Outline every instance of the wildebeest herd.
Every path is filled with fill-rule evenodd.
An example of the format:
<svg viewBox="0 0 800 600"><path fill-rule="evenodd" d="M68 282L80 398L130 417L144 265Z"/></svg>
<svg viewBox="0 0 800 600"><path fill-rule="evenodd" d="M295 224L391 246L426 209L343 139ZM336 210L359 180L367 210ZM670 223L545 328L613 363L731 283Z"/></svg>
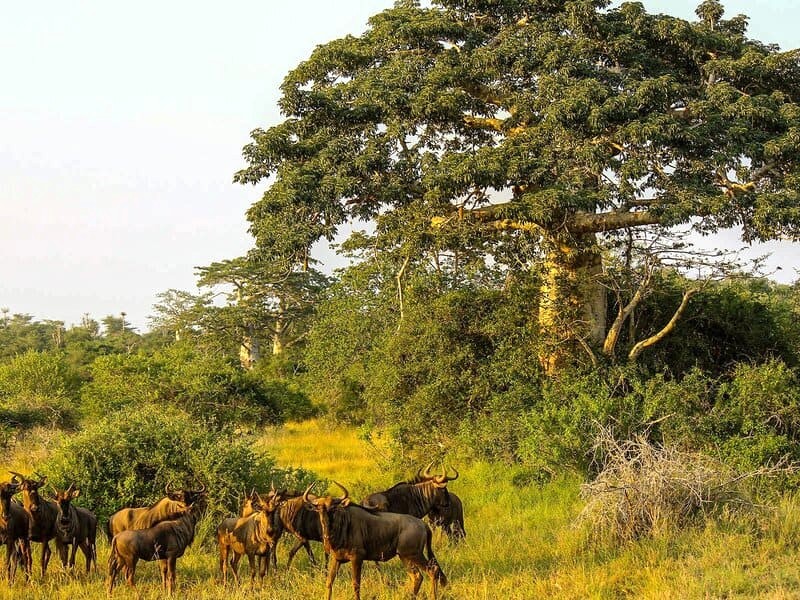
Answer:
<svg viewBox="0 0 800 600"><path fill-rule="evenodd" d="M225 518L216 529L221 579L227 584L229 570L238 584L238 565L244 555L249 559L251 585L257 574L262 581L271 566L277 568L277 543L285 533L297 539L288 554L287 569L299 548L305 548L311 563L316 564L310 541L321 542L329 563L325 597L329 600L340 563L351 562L355 599L360 600L361 569L363 561L383 562L399 556L409 575L414 596L419 591L425 571L431 579L433 598L447 581L432 550L432 531L422 518L427 516L432 525L440 527L454 542L466 537L461 499L447 489L447 483L459 477L456 469L451 477L443 466L440 474L430 472L432 464L418 471L416 477L367 496L360 505L352 501L346 488L334 481L344 494L340 496L319 496L312 493L315 483L300 493L273 488L263 494L253 490L244 500L238 517ZM6 573L10 585L20 566L28 579L32 569L32 542L42 544L41 571L44 578L51 553L49 542L53 540L63 568L74 568L77 548L84 554L87 573L97 569L96 540L98 520L92 512L71 503L81 492L73 485L62 491L55 489L51 499L43 499L40 494L48 479L36 473L31 478L11 471L11 481L0 484L0 540L6 547ZM149 507L120 509L110 517L105 527L110 544L106 585L110 596L121 571L132 588L138 561L159 561L163 589L170 595L175 589L176 563L194 539L196 526L206 507L207 487L174 489L168 484L163 498ZM22 492L22 504L13 497Z"/></svg>

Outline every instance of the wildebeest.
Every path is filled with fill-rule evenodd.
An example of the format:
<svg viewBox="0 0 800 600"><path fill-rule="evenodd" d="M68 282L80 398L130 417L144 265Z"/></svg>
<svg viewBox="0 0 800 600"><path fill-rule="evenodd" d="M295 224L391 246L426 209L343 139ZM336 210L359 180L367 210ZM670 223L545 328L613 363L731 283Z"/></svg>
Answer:
<svg viewBox="0 0 800 600"><path fill-rule="evenodd" d="M260 500L254 489L250 494L244 497L239 513L238 517L228 517L224 519L217 528L217 537L233 530L237 522L240 518L249 516L256 512L260 504Z"/></svg>
<svg viewBox="0 0 800 600"><path fill-rule="evenodd" d="M30 576L32 562L30 544L28 537L30 526L30 518L23 506L12 500L13 496L19 491L21 483L15 475L10 482L0 483L0 542L6 546L6 567L8 582L13 581L17 562L22 562L26 576Z"/></svg>
<svg viewBox="0 0 800 600"><path fill-rule="evenodd" d="M428 514L434 505L443 505L447 503L447 483L458 478L459 474L455 470L455 476L449 478L443 466L441 475L431 475L428 466L423 474L413 481L407 482L401 482L384 491L371 494L364 499L362 504L365 508L388 512L406 514L421 518Z"/></svg>
<svg viewBox="0 0 800 600"><path fill-rule="evenodd" d="M150 561L158 560L161 573L162 586L170 596L174 590L176 578L176 559L181 557L194 539L196 524L205 504L202 496L194 503L183 508L181 517L162 521L149 528L125 530L115 535L111 544L111 550L108 562L107 593L111 594L119 571L124 569L127 583L130 587L135 587L134 581L137 562L141 560Z"/></svg>
<svg viewBox="0 0 800 600"><path fill-rule="evenodd" d="M63 553L67 553L67 546L71 546L71 552L67 561L65 556L61 556L62 564L66 561L69 568L74 568L77 549L79 546L86 560L86 569L89 574L93 561L96 569L96 548L97 518L94 513L85 508L72 506L72 500L80 495L80 490L75 488L73 483L63 492L57 490L54 499L58 509L57 522L56 526L63 545Z"/></svg>
<svg viewBox="0 0 800 600"><path fill-rule="evenodd" d="M42 576L44 576L51 556L49 542L52 538L64 566L65 564L66 551L57 530L58 508L55 502L42 500L38 490L45 485L47 477L36 474L38 480L27 478L15 472L10 473L21 479L20 489L23 493L23 505L30 518L29 532L28 536L31 541L42 543L42 555L41 562Z"/></svg>
<svg viewBox="0 0 800 600"><path fill-rule="evenodd" d="M448 490L446 494L446 502L435 504L428 513L428 517L432 525L440 527L452 541L460 541L466 537L464 522L463 504L460 498L455 494Z"/></svg>
<svg viewBox="0 0 800 600"><path fill-rule="evenodd" d="M341 562L351 562L353 573L353 585L356 600L360 600L361 569L364 560L387 561L397 555L403 561L411 580L412 592L416 597L422 582L422 570L431 577L433 599L437 597L438 585L446 586L447 580L439 565L432 550L430 528L418 518L409 515L370 510L350 503L348 490L334 481L345 494L340 498L326 497L310 498L308 493L313 485L306 489L303 499L317 514L323 534L323 546L331 556L326 584L326 599L331 600L332 588Z"/></svg>
<svg viewBox="0 0 800 600"><path fill-rule="evenodd" d="M219 563L222 574L223 583L227 583L227 574L229 555L231 555L231 567L237 584L239 583L238 570L239 561L243 555L247 555L250 567L251 584L255 583L256 567L257 561L259 580L263 579L269 567L270 554L274 555L276 539L276 521L273 517L280 501L280 496L273 493L265 498L257 496L257 502L253 502L251 497L251 506L255 511L238 519L232 528L223 527L224 523L218 529L217 537L220 555Z"/></svg>
<svg viewBox="0 0 800 600"><path fill-rule="evenodd" d="M184 513L187 506L195 503L198 499L206 494L205 484L198 490L187 489L173 490L168 482L165 487L165 497L149 507L133 508L124 508L111 515L106 526L106 534L110 542L115 535L123 531L133 529L146 529L162 521L176 518Z"/></svg>
<svg viewBox="0 0 800 600"><path fill-rule="evenodd" d="M291 564L294 556L301 547L305 548L311 563L316 563L309 541L322 541L322 531L317 513L307 506L303 498L303 493L284 494L280 504L275 512L275 520L281 521L277 524L276 539L276 545L285 530L295 536L297 540L294 546L290 549L287 562L287 569Z"/></svg>

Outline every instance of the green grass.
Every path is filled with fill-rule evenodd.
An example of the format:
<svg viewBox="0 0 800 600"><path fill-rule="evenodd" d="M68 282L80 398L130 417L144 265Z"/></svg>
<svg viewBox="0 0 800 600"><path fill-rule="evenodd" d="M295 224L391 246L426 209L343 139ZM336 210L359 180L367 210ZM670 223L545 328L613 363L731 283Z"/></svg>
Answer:
<svg viewBox="0 0 800 600"><path fill-rule="evenodd" d="M734 520L722 519L688 531L669 532L622 547L591 544L573 524L582 507L578 477L566 475L544 486L513 484L523 478L515 468L478 463L457 465L462 477L449 485L465 502L467 542L453 546L437 532L434 544L436 554L451 583L441 597L455 599L617 598L656 599L756 598L773 599L800 598L800 568L797 557L800 546L800 506L795 498L786 498L775 511L757 518ZM280 465L305 467L347 486L355 498L390 485L405 474L384 469L383 451L360 440L352 429L329 429L323 422L314 421L265 431L258 445L275 456ZM250 590L247 564L239 569L245 583L239 588L219 584L216 549L209 539L203 544L196 543L178 563L178 598L244 600L259 598L282 600L324 597L324 573L310 566L302 550L289 572L284 566L290 542L281 542L278 568L258 590ZM55 559L44 583L36 570L32 582L26 586L20 576L11 590L0 582L0 598L80 599L105 597L104 580L108 548L104 538L99 544L100 573L88 576L81 574L83 563L79 554L77 576L62 573ZM397 560L382 565L380 575L372 563L363 568L362 598L377 600L403 598L406 592L406 574ZM141 599L162 598L157 565L141 562L136 574ZM352 598L349 566L341 567L333 598ZM30 465L29 455L12 457L7 466L20 469ZM137 595L123 586L115 589L114 598L129 599ZM430 588L426 578L421 596L426 598ZM320 544L314 544L315 555L321 556Z"/></svg>

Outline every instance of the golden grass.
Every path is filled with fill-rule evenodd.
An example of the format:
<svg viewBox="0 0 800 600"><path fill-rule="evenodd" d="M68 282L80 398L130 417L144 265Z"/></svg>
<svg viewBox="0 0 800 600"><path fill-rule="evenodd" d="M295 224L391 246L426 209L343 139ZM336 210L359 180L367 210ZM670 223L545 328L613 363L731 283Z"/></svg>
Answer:
<svg viewBox="0 0 800 600"><path fill-rule="evenodd" d="M436 554L451 583L441 596L446 599L619 599L779 599L800 598L800 568L797 557L800 546L800 506L795 498L786 498L774 513L749 522L720 520L703 528L667 533L621 547L591 545L573 524L583 505L579 497L579 479L567 475L544 486L515 486L516 469L480 463L458 465L462 477L449 486L465 500L467 542L453 546L437 532L434 542ZM382 451L362 441L353 429L329 428L324 422L314 421L267 430L258 444L285 466L301 466L349 487L354 496L391 485L399 475L385 466ZM285 567L288 544L281 542L278 572L271 574L264 585L252 591L247 583L238 588L219 584L216 548L210 543L194 545L178 563L178 598L242 600L257 598L280 600L324 597L324 573L310 566L302 551L288 572ZM100 540L100 573L75 576L61 573L56 558L44 583L36 572L27 587L20 576L11 590L0 582L0 598L80 599L105 597L104 576L108 550L105 540ZM364 568L362 596L365 600L389 600L406 596L406 576L398 560L381 565L381 575L371 563ZM137 582L142 599L161 598L158 570L154 563L139 563ZM349 567L342 565L334 591L334 599L353 598ZM123 586L116 589L113 598L132 599L137 595ZM245 582L250 581L247 565L239 570ZM430 587L426 578L421 597L427 597ZM320 544L314 544L315 555L321 556ZM83 563L79 554L79 574Z"/></svg>

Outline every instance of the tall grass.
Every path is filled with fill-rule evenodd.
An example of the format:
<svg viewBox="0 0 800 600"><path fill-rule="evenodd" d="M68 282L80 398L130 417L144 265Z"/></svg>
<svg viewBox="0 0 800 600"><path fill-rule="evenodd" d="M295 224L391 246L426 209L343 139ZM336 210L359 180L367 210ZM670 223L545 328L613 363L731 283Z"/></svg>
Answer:
<svg viewBox="0 0 800 600"><path fill-rule="evenodd" d="M665 599L704 598L800 598L800 567L796 558L800 547L800 500L787 496L773 512L747 520L722 517L699 528L666 533L622 546L593 543L574 523L583 506L579 496L579 478L568 473L543 486L524 483L530 479L519 469L482 463L457 464L462 476L448 486L464 500L468 538L455 546L437 532L434 542L436 554L451 583L441 597L454 599L621 598ZM387 487L405 474L386 467L381 448L364 443L352 429L329 429L323 422L314 421L266 430L258 445L273 454L283 466L302 466L348 486L354 498ZM263 587L252 591L247 584L222 586L218 579L217 553L212 540L195 544L178 563L178 598L244 600L259 598L281 600L324 597L325 578L322 569L310 566L302 550L289 571L284 567L290 542L281 542L278 572L270 574ZM100 573L85 576L79 553L77 574L62 574L55 556L44 583L36 569L32 582L26 585L20 575L11 590L0 581L0 598L84 599L105 597L104 578L109 547L103 538L99 545ZM402 598L406 593L406 575L398 560L381 565L380 574L371 563L364 567L362 598L380 600ZM137 572L137 586L142 599L162 598L157 565L141 562ZM334 590L334 599L352 598L350 569L343 565ZM138 597L119 580L113 598L130 599ZM23 467L30 464L25 456L12 456L7 468ZM245 582L249 580L246 563L240 570ZM426 597L430 588L427 578L421 596ZM315 555L321 556L321 546L314 544Z"/></svg>

